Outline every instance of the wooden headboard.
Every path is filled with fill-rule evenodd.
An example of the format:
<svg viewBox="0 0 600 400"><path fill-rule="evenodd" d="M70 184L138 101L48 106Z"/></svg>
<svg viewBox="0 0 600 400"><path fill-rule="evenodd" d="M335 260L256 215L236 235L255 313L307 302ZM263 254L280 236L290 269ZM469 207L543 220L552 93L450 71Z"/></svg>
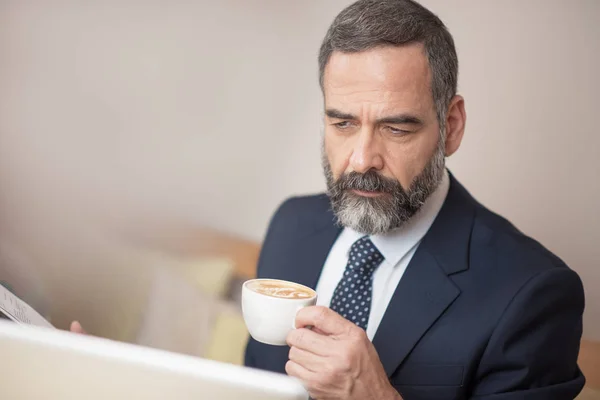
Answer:
<svg viewBox="0 0 600 400"><path fill-rule="evenodd" d="M582 340L579 361L579 365L585 376L587 381L586 386L599 390L600 388L600 342L587 340Z"/></svg>
<svg viewBox="0 0 600 400"><path fill-rule="evenodd" d="M203 253L213 256L221 256L226 257L232 260L235 266L235 277L245 279L251 279L255 277L257 264L261 246L259 242L254 241L237 237L234 235L218 232L211 232L207 242L211 245L203 244L207 250ZM204 240L208 239L204 236Z"/></svg>

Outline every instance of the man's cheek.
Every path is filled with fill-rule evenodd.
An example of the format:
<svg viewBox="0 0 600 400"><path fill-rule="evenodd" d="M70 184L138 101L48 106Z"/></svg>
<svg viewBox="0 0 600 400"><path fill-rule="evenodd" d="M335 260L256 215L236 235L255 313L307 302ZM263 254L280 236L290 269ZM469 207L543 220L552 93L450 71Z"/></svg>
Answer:
<svg viewBox="0 0 600 400"><path fill-rule="evenodd" d="M336 182L345 171L349 163L343 159L337 158L331 155L327 155L327 159L326 159L330 169L333 178Z"/></svg>
<svg viewBox="0 0 600 400"><path fill-rule="evenodd" d="M330 154L329 159L330 164L333 176L335 180L339 179L341 175L352 172L350 162L349 163L350 158L350 154L345 154L341 152L337 153L334 152L334 154Z"/></svg>

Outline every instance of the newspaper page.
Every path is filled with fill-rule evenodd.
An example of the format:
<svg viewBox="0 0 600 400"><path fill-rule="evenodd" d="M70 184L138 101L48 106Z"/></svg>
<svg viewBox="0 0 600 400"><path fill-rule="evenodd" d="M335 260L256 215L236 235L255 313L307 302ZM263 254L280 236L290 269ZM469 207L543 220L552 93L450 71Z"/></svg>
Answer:
<svg viewBox="0 0 600 400"><path fill-rule="evenodd" d="M2 285L0 285L0 317L5 316L5 317L18 323L53 328L53 325L26 303L20 299Z"/></svg>

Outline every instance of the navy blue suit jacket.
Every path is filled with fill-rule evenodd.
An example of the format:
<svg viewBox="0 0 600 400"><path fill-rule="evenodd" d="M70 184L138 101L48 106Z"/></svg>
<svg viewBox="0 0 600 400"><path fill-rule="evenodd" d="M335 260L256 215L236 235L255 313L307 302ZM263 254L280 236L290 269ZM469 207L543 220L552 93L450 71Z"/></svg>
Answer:
<svg viewBox="0 0 600 400"><path fill-rule="evenodd" d="M439 214L414 255L391 300L373 341L391 383L405 399L441 399L550 400L573 399L583 387L584 379L577 365L584 305L584 291L578 275L536 241L524 235L506 220L481 205L452 177L449 194ZM326 195L291 198L279 208L270 224L258 264L258 277L290 280L315 288L326 258L341 229L335 222ZM247 366L284 373L289 348L265 345L250 339L246 351L245 362Z"/></svg>

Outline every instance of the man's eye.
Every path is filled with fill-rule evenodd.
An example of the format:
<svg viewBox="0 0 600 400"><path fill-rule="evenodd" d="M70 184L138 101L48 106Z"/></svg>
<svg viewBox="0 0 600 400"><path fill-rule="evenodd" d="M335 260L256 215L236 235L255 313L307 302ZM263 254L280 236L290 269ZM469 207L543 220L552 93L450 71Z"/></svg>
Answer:
<svg viewBox="0 0 600 400"><path fill-rule="evenodd" d="M341 122L338 122L333 125L339 129L346 129L350 127L351 127L352 123L349 121L345 121Z"/></svg>
<svg viewBox="0 0 600 400"><path fill-rule="evenodd" d="M395 135L402 135L410 133L410 131L404 130L397 128L389 126L387 128L389 132Z"/></svg>

